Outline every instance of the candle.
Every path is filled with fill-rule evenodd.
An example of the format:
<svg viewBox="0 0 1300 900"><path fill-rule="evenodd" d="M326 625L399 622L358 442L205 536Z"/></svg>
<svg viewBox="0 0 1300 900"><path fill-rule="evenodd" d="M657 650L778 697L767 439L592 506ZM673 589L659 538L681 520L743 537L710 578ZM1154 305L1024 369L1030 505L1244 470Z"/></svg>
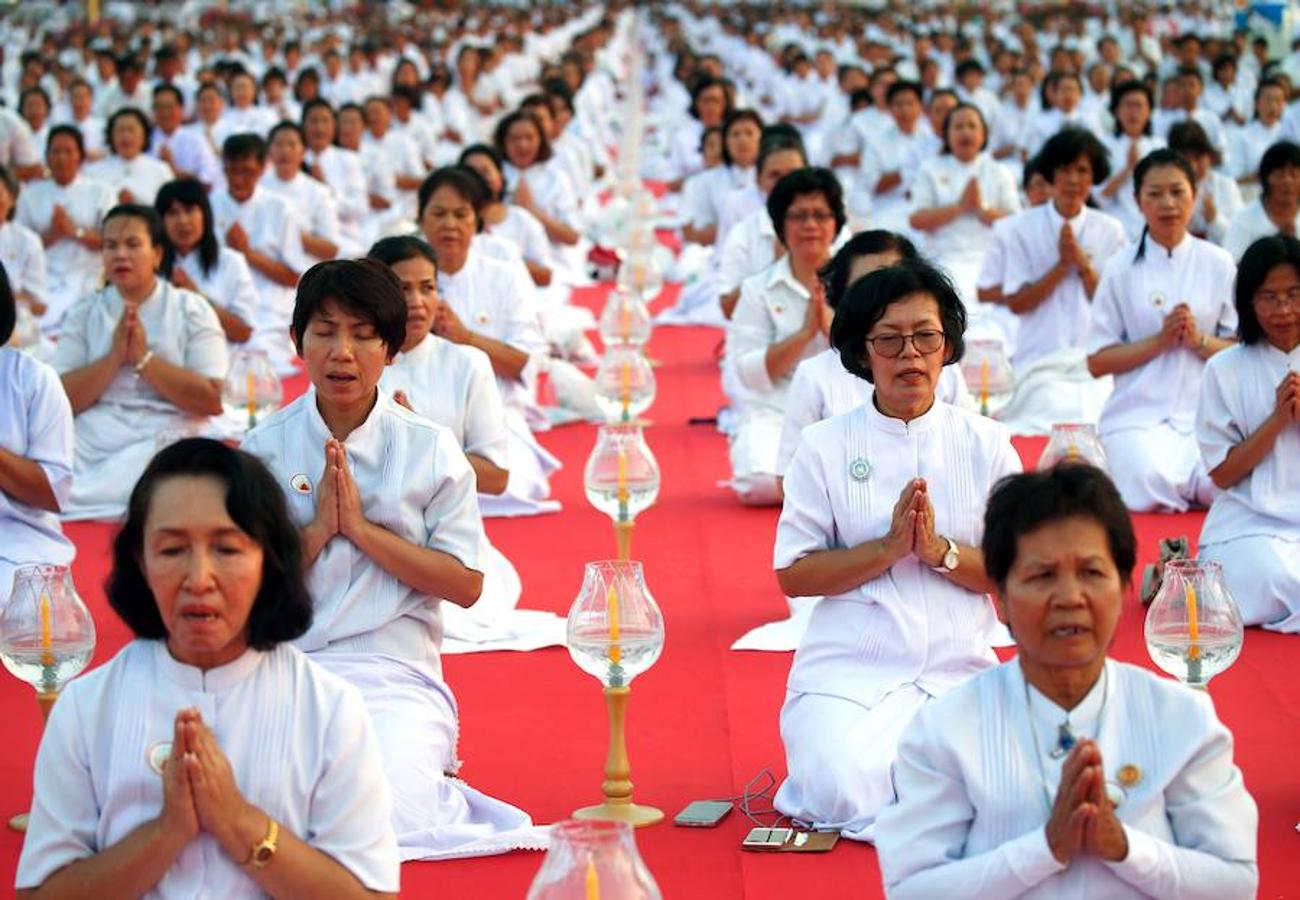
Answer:
<svg viewBox="0 0 1300 900"><path fill-rule="evenodd" d="M598 874L594 864L594 858L589 855L588 860L588 864L585 879L585 894L586 900L599 900L600 896L599 881Z"/></svg>
<svg viewBox="0 0 1300 900"><path fill-rule="evenodd" d="M980 365L980 382L979 389L980 411L982 415L988 415L989 379L989 364L987 360L983 360Z"/></svg>
<svg viewBox="0 0 1300 900"><path fill-rule="evenodd" d="M1189 633L1191 644L1188 651L1188 659L1193 662L1201 657L1201 649L1199 641L1198 601L1195 586L1189 583L1186 589L1186 604L1189 628Z"/></svg>
<svg viewBox="0 0 1300 900"><path fill-rule="evenodd" d="M610 646L609 653L609 659L612 664L617 665L621 663L620 626L619 601L615 586L611 583L607 592L607 602Z"/></svg>
<svg viewBox="0 0 1300 900"><path fill-rule="evenodd" d="M255 396L255 381L254 374L250 369L247 374L247 403L249 419L249 428L255 427L256 423Z"/></svg>
<svg viewBox="0 0 1300 900"><path fill-rule="evenodd" d="M45 666L52 666L55 660L51 650L52 646L52 621L50 600L48 594L42 593L40 600L41 642L42 653L40 662Z"/></svg>
<svg viewBox="0 0 1300 900"><path fill-rule="evenodd" d="M631 362L630 357L624 359L621 374L621 389L622 417L623 421L628 421L630 417L631 387Z"/></svg>
<svg viewBox="0 0 1300 900"><path fill-rule="evenodd" d="M619 507L619 521L628 521L629 490L628 485L628 466L627 451L625 446L620 446L618 458L618 469L617 496Z"/></svg>

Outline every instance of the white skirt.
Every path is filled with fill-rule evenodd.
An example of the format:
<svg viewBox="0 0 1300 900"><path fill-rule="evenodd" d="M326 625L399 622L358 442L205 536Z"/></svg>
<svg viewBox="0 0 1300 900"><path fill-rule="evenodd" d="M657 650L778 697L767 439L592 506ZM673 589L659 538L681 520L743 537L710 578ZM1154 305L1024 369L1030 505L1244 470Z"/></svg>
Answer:
<svg viewBox="0 0 1300 900"><path fill-rule="evenodd" d="M1194 434L1182 434L1166 423L1155 423L1149 426L1101 433L1100 439L1105 450L1109 472L1128 508L1135 512L1184 512L1192 505L1208 506L1217 491L1207 474Z"/></svg>
<svg viewBox="0 0 1300 900"><path fill-rule="evenodd" d="M461 764L456 757L458 726L454 698L444 685L403 662L389 657L326 650L309 654L313 661L361 690L378 738L383 764L393 798L393 821L402 860L431 860L492 855L519 849L547 849L547 829L534 826L526 812L479 792L455 776Z"/></svg>
<svg viewBox="0 0 1300 900"><path fill-rule="evenodd" d="M566 620L562 617L547 611L516 609L523 589L519 575L509 560L485 538L480 553L480 566L484 576L482 596L468 609L443 601L441 608L444 632L442 655L504 650L525 651L551 646L563 646L566 639Z"/></svg>
<svg viewBox="0 0 1300 900"><path fill-rule="evenodd" d="M549 475L562 467L562 463L539 443L520 415L514 415L507 407L507 423L509 438L507 450L509 477L506 491L500 495L478 494L481 514L485 517L506 517L535 515L559 511L561 506L558 501L550 499Z"/></svg>
<svg viewBox="0 0 1300 900"><path fill-rule="evenodd" d="M1246 625L1259 625L1268 630L1290 633L1300 633L1300 542L1269 535L1253 535L1200 546L1198 556L1201 560L1217 562L1222 566L1226 583L1240 609Z"/></svg>
<svg viewBox="0 0 1300 900"><path fill-rule="evenodd" d="M1093 378L1087 369L1085 352L1081 349L1069 348L1042 359L1016 374L1016 383L1012 397L1004 407L998 411L997 418L1018 435L1047 435L1057 423L1097 424L1103 407L1113 388L1113 377Z"/></svg>
<svg viewBox="0 0 1300 900"><path fill-rule="evenodd" d="M742 412L729 445L729 453L732 470L731 486L743 504L758 506L778 505L781 501L777 478L777 464L783 420L781 414L765 408L754 408Z"/></svg>

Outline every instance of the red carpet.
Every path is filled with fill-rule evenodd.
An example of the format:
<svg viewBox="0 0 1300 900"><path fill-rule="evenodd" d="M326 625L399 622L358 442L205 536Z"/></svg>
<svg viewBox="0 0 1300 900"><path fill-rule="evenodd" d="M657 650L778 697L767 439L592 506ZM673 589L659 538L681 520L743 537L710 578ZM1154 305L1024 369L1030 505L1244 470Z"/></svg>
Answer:
<svg viewBox="0 0 1300 900"><path fill-rule="evenodd" d="M670 816L694 799L732 796L764 766L780 777L784 766L777 724L790 654L730 653L727 646L746 629L784 614L785 604L769 568L776 511L743 509L716 482L728 476L724 440L711 426L687 425L688 418L714 415L721 401L713 352L719 336L711 329L662 329L655 335L652 356L662 362L649 439L665 476L658 505L643 515L634 538L634 555L644 561L650 588L667 615L667 645L658 665L636 682L630 710L629 738L637 800L661 806ZM598 684L576 668L562 648L538 652L448 657L445 672L461 703L463 774L473 785L528 809L538 821L552 821L598 799L605 745L605 718ZM1262 898L1300 897L1300 783L1288 767L1300 736L1300 683L1291 676L1300 640L1251 630L1238 665L1213 683L1219 712L1238 736L1238 760L1261 809ZM665 825L637 832L641 850L667 898L783 898L807 895L812 884L821 899L881 896L874 849L844 841L830 855L760 855L738 849L749 825L737 810L712 831ZM552 483L566 509L554 517L489 522L492 538L517 564L525 580L524 606L565 613L580 585L583 561L613 555L613 535L607 520L587 505L581 491L582 467L594 441L592 428L572 425L541 436L544 443L566 462ZM540 853L403 867L404 897L520 898L542 861ZM0 757L0 809L6 816L23 808L30 798L30 769L39 733L39 716L30 690L9 677L0 680L0 719L11 723ZM100 626L99 663L128 637L102 600L109 526L83 525L68 529L81 548L74 575ZM1145 564L1161 536L1198 533L1201 514L1137 517ZM1141 638L1142 612L1132 601L1113 652L1117 658L1149 665ZM11 884L21 839L7 830L0 838L0 883ZM1017 442L1030 463L1042 449L1042 440Z"/></svg>

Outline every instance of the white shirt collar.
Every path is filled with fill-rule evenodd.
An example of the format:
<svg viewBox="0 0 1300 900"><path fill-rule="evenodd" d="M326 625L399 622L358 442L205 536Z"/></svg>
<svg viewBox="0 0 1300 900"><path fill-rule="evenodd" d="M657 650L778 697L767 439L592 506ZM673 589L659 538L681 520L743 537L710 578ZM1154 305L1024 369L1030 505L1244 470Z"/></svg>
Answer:
<svg viewBox="0 0 1300 900"><path fill-rule="evenodd" d="M207 693L221 692L236 686L252 674L262 662L265 654L252 648L246 649L242 655L229 663L205 671L176 660L171 654L163 640L156 640L155 645L155 657L160 675L187 689Z"/></svg>
<svg viewBox="0 0 1300 900"><path fill-rule="evenodd" d="M790 257L787 252L769 268L765 286L771 288L780 285L784 285L802 297L807 298L811 296L806 287L794 276L790 262Z"/></svg>
<svg viewBox="0 0 1300 900"><path fill-rule="evenodd" d="M379 422L387 408L393 402L387 393L381 388L377 388L377 399L365 421L355 428L342 443L346 445L366 441L369 434L380 427ZM310 433L323 446L324 442L334 436L322 417L319 409L316 389L312 385L305 394L308 413L308 424Z"/></svg>
<svg viewBox="0 0 1300 900"><path fill-rule="evenodd" d="M1050 200L1042 205L1046 210L1053 228L1053 233L1058 233L1067 221L1063 215L1056 208L1054 202ZM1085 205L1077 215L1068 221L1076 237L1079 235L1089 208Z"/></svg>
<svg viewBox="0 0 1300 900"><path fill-rule="evenodd" d="M935 397L929 410L920 416L908 422L884 414L876 407L874 391L872 398L861 405L874 429L893 435L908 436L927 432L941 425L942 412L940 408L943 404Z"/></svg>

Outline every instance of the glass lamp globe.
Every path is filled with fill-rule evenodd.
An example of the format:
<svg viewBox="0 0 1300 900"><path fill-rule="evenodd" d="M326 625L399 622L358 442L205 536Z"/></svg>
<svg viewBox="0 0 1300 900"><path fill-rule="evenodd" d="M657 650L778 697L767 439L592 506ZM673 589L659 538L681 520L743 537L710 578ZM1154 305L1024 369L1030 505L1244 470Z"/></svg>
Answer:
<svg viewBox="0 0 1300 900"><path fill-rule="evenodd" d="M1213 677L1228 668L1239 656L1244 638L1243 620L1239 609L1226 584L1219 563L1176 559L1166 562L1160 589L1147 611L1144 633L1149 655L1159 668L1191 687L1204 688Z"/></svg>
<svg viewBox="0 0 1300 900"><path fill-rule="evenodd" d="M223 386L222 399L226 414L246 429L251 429L280 407L283 399L283 386L266 353L259 350L238 350L232 356L229 372Z"/></svg>
<svg viewBox="0 0 1300 900"><path fill-rule="evenodd" d="M627 687L633 679L653 666L662 652L664 641L664 620L659 608L645 583L641 562L626 559L586 563L583 584L567 616L567 645L574 662L584 671L601 681L605 687Z"/></svg>
<svg viewBox="0 0 1300 900"><path fill-rule="evenodd" d="M34 565L20 567L15 573L12 594L0 613L0 660L12 675L30 684L42 695L55 695L90 662L95 647L96 633L93 618L74 590L70 569L65 566Z"/></svg>
<svg viewBox="0 0 1300 900"><path fill-rule="evenodd" d="M1048 470L1059 463L1086 463L1107 472L1106 455L1098 436L1096 427L1091 424L1059 423L1052 426L1048 442L1038 462L1037 470Z"/></svg>

